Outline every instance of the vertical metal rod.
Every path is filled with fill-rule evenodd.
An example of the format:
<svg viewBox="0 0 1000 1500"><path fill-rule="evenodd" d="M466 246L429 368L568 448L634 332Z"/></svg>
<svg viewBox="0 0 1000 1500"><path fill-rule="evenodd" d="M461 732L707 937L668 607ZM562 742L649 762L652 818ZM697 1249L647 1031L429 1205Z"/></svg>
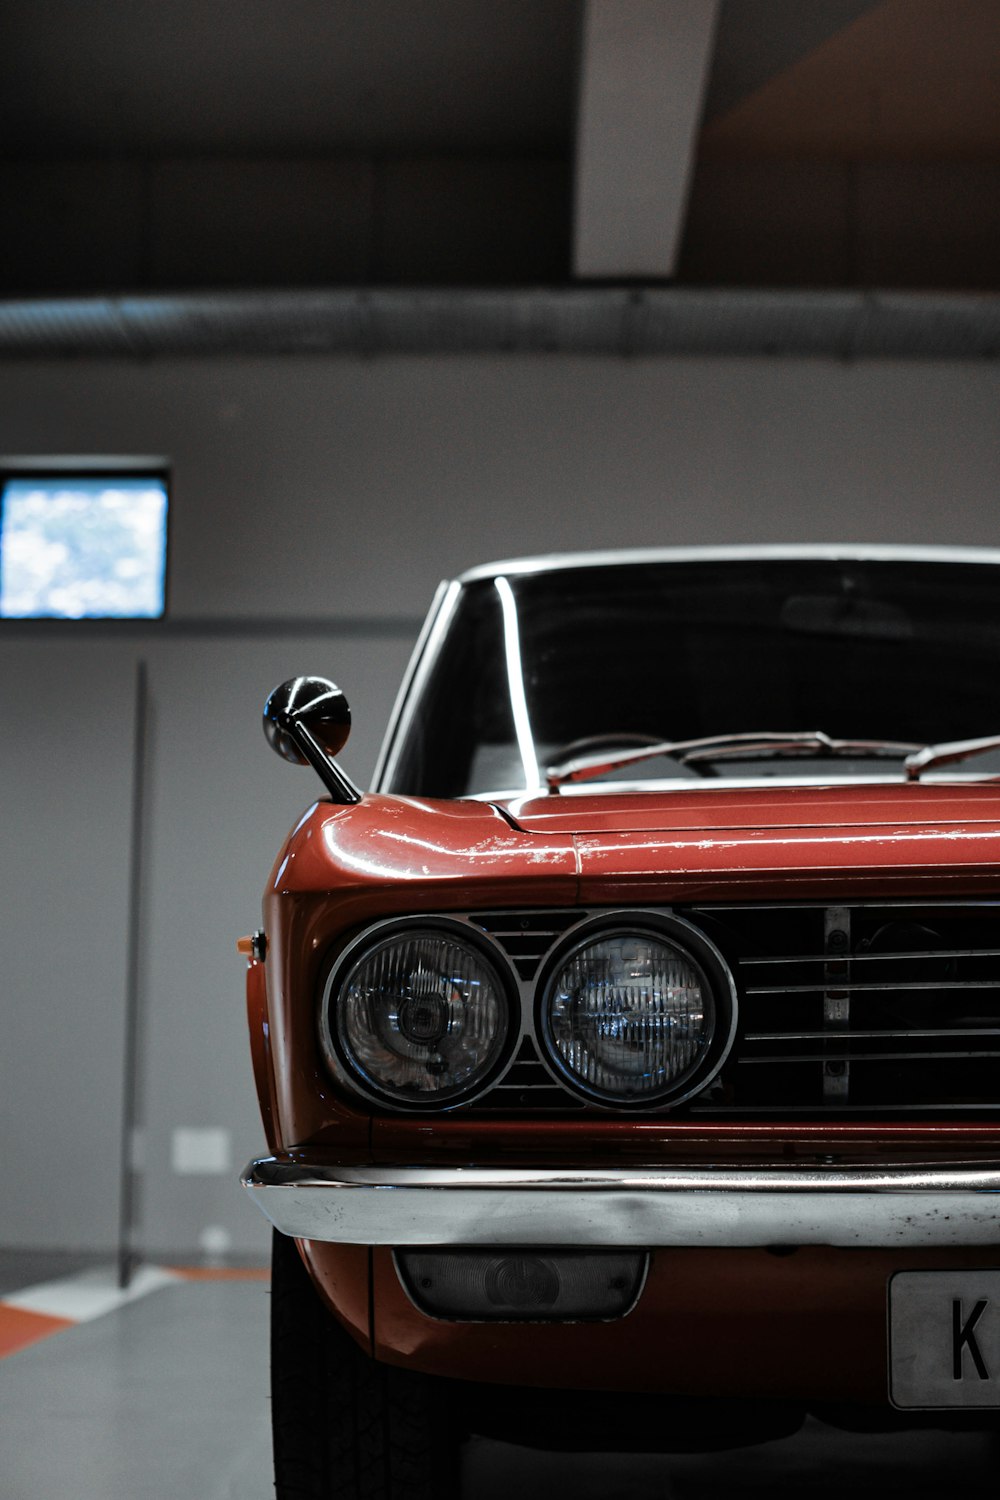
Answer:
<svg viewBox="0 0 1000 1500"><path fill-rule="evenodd" d="M851 911L849 907L828 907L825 914L824 939L825 960L824 972L823 1022L825 1031L834 1033L850 1029L850 990L843 988L850 981L851 935ZM823 1066L823 1099L846 1101L850 1095L850 1062L826 1062Z"/></svg>
<svg viewBox="0 0 1000 1500"><path fill-rule="evenodd" d="M142 887L148 721L148 687L146 662L140 658L136 665L134 700L134 727L127 942L125 989L125 1019L118 1241L117 1251L118 1283L123 1290L129 1286L136 1261L135 1232L137 1225L139 1164L137 1159L140 1056L140 968Z"/></svg>

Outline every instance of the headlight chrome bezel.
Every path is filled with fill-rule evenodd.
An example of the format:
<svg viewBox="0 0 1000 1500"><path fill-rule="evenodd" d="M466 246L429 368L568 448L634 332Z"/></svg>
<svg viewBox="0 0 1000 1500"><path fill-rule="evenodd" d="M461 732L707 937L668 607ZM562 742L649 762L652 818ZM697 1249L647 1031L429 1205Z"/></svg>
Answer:
<svg viewBox="0 0 1000 1500"><path fill-rule="evenodd" d="M435 914L384 919L364 929L338 951L323 984L319 1013L319 1042L324 1059L333 1076L354 1094L383 1109L404 1113L440 1113L469 1103L488 1091L507 1067L520 1034L519 1001L514 974L497 946L481 938L471 923ZM504 1033L492 1061L472 1085L411 1098L388 1089L382 1090L352 1054L332 1019L332 1007L352 976L370 956L395 939L411 938L416 934L436 934L473 950L479 960L495 979L504 1014Z"/></svg>
<svg viewBox="0 0 1000 1500"><path fill-rule="evenodd" d="M725 1063L737 1032L737 998L735 980L720 952L699 928L672 912L636 909L600 913L576 925L550 955L535 985L535 1033L546 1062L562 1083L576 1097L607 1110L645 1113L677 1106L707 1088ZM618 1096L589 1085L562 1060L551 1028L551 1001L556 980L575 955L603 938L630 937L655 937L678 951L703 981L713 1013L712 1029L704 1056L674 1080L646 1096Z"/></svg>

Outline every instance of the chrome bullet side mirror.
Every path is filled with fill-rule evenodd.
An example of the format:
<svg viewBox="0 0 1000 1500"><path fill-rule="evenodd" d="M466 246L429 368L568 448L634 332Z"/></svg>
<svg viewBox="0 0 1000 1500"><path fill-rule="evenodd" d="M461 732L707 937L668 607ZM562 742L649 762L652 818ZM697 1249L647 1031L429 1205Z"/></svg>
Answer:
<svg viewBox="0 0 1000 1500"><path fill-rule="evenodd" d="M263 713L263 725L265 736L275 752L293 764L311 764L336 802L352 804L361 800L361 793L337 764L335 758L348 739L351 722L350 710L345 696L333 682L321 677L303 676L287 680L274 689L266 701Z"/></svg>

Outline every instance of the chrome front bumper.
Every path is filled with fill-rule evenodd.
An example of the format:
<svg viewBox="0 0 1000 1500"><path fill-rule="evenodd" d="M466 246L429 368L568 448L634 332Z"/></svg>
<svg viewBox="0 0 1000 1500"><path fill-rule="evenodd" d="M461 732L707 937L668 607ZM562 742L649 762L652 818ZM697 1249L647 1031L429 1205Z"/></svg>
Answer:
<svg viewBox="0 0 1000 1500"><path fill-rule="evenodd" d="M930 1247L1000 1245L1000 1166L763 1169L729 1168L540 1169L461 1167L341 1167L281 1155L251 1162L241 1181L277 1229L296 1238L371 1245L665 1247L751 1247L812 1244L847 1247Z"/></svg>

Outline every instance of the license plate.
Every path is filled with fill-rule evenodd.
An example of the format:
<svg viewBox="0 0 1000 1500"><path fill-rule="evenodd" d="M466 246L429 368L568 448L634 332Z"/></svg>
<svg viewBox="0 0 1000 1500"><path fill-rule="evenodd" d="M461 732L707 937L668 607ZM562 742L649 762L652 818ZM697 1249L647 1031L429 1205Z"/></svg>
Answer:
<svg viewBox="0 0 1000 1500"><path fill-rule="evenodd" d="M893 1405L901 1409L1000 1408L1000 1269L980 1271L929 1271L896 1273L889 1281L889 1394Z"/></svg>

